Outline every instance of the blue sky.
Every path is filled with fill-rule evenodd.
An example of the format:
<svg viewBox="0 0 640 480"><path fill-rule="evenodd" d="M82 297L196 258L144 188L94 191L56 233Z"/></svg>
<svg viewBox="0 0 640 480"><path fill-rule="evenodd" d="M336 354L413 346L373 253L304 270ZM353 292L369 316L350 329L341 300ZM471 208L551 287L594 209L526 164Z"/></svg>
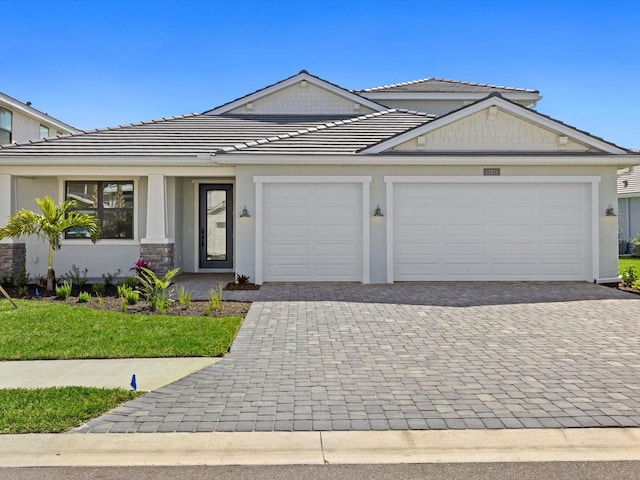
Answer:
<svg viewBox="0 0 640 480"><path fill-rule="evenodd" d="M626 147L640 148L640 0L537 0L474 0L321 0L269 1L141 0L0 0L1 30L4 34L3 62L0 67L0 91L84 130L206 110L304 70L351 90L428 77L437 77L539 89L543 96L538 111Z"/></svg>

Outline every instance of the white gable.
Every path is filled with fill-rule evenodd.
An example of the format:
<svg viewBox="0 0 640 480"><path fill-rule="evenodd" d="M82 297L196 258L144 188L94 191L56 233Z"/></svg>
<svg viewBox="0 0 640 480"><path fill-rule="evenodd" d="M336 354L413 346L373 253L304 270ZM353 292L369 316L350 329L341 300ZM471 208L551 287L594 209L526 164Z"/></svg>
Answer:
<svg viewBox="0 0 640 480"><path fill-rule="evenodd" d="M373 113L372 109L366 107L359 102L355 102L304 80L286 88L278 90L268 95L229 111L233 114L298 114L303 115L310 114L344 114Z"/></svg>
<svg viewBox="0 0 640 480"><path fill-rule="evenodd" d="M494 151L551 152L561 151L574 152L583 152L590 151L589 147L582 144L567 136L533 124L497 107L492 106L414 138L395 147L395 151Z"/></svg>
<svg viewBox="0 0 640 480"><path fill-rule="evenodd" d="M303 70L298 74L275 84L211 110L205 112L206 115L235 114L260 114L323 115L365 114L387 110L388 108L314 76Z"/></svg>
<svg viewBox="0 0 640 480"><path fill-rule="evenodd" d="M414 152L536 152L544 153L553 152L590 152L624 154L629 151L527 108L493 94L483 100L438 118L422 126L418 127L362 150L361 153L370 154L393 151Z"/></svg>

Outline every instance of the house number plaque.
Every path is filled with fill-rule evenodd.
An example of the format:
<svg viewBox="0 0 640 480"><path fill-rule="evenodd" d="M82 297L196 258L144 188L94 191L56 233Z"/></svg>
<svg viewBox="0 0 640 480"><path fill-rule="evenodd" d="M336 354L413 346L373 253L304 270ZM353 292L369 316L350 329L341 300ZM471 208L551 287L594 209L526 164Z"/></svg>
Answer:
<svg viewBox="0 0 640 480"><path fill-rule="evenodd" d="M484 175L487 176L499 176L500 174L500 168L484 168Z"/></svg>

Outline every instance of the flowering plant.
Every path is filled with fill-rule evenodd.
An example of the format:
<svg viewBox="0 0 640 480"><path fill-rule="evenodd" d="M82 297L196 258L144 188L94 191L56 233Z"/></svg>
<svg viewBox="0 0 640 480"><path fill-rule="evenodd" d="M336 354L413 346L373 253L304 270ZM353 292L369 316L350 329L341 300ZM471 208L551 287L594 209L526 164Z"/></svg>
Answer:
<svg viewBox="0 0 640 480"><path fill-rule="evenodd" d="M147 269L153 271L154 271L154 268L151 263L141 258L141 259L137 260L134 266L135 267L130 268L130 270L135 270L138 275L143 269Z"/></svg>

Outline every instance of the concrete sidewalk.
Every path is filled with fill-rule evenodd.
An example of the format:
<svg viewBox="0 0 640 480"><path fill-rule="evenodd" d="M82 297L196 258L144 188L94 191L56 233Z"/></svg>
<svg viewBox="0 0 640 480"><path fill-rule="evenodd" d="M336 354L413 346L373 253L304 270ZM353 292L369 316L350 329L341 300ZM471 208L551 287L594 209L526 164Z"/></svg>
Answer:
<svg viewBox="0 0 640 480"><path fill-rule="evenodd" d="M130 382L134 373L136 377L137 389L141 391L150 391L160 388L221 360L223 358L199 358L158 358L89 360L59 360L13 361L0 362L0 388L41 388L59 386L84 386L131 389Z"/></svg>
<svg viewBox="0 0 640 480"><path fill-rule="evenodd" d="M640 428L603 429L556 429L496 430L369 432L296 432L123 434L104 434L0 435L0 465L7 467L48 466L253 465L427 463L558 461L640 461Z"/></svg>

